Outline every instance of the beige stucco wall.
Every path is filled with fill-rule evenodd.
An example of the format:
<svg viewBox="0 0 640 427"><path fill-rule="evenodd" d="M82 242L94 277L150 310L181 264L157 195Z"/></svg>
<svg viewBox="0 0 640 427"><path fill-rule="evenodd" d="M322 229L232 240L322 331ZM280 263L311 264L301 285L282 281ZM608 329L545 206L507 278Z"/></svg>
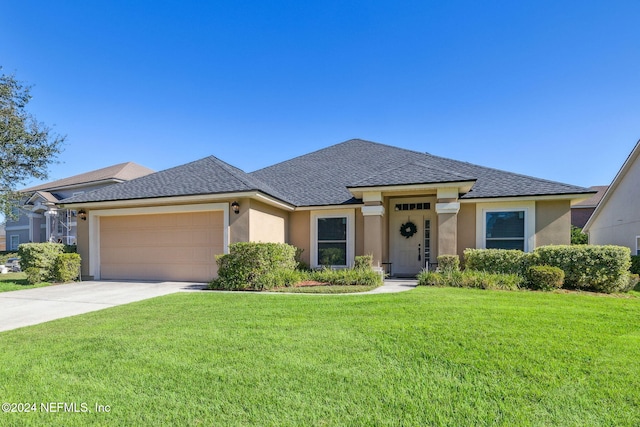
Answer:
<svg viewBox="0 0 640 427"><path fill-rule="evenodd" d="M301 259L305 263L310 264L310 233L311 235L310 226L310 211L295 211L289 213L288 232L288 243L302 250Z"/></svg>
<svg viewBox="0 0 640 427"><path fill-rule="evenodd" d="M640 235L640 191L637 186L640 181L640 161L637 156L632 162L627 170L625 175L619 178L615 187L610 188L611 192L597 214L592 220L589 231L589 243L594 244L611 244L629 247L634 255L636 251L636 237Z"/></svg>
<svg viewBox="0 0 640 427"><path fill-rule="evenodd" d="M537 201L535 210L536 220L536 228L535 241L536 247L554 244L570 244L571 240L570 234L571 226L570 202L567 200L561 200L557 201Z"/></svg>
<svg viewBox="0 0 640 427"><path fill-rule="evenodd" d="M251 199L236 199L240 206L240 210L238 214L234 213L230 208L229 217L229 243L246 242L250 241L250 227Z"/></svg>
<svg viewBox="0 0 640 427"><path fill-rule="evenodd" d="M287 224L289 215L288 212L252 199L250 204L249 225L249 232L250 241L258 242L286 243L288 235L288 229Z"/></svg>
<svg viewBox="0 0 640 427"><path fill-rule="evenodd" d="M457 250L461 260L463 260L463 254L465 249L470 248L476 248L476 203L461 203L458 215L458 221L457 240L458 238Z"/></svg>
<svg viewBox="0 0 640 427"><path fill-rule="evenodd" d="M82 220L79 218L77 218L77 234L76 238L77 246L77 251L81 258L81 274L83 278L86 277L90 279L89 274L89 220ZM90 211L86 210L88 216L89 212Z"/></svg>

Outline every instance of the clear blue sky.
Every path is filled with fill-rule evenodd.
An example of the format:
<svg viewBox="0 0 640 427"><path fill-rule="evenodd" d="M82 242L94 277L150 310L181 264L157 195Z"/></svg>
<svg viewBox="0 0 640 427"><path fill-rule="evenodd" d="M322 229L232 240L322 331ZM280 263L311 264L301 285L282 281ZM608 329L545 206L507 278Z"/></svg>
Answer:
<svg viewBox="0 0 640 427"><path fill-rule="evenodd" d="M609 184L640 136L640 0L565 1L277 1L77 1L25 0L3 2L0 18L0 64L3 70L34 86L30 112L68 138L60 164L51 167L52 180L127 161L159 170L214 155L248 172L352 138L365 139L581 186Z"/></svg>

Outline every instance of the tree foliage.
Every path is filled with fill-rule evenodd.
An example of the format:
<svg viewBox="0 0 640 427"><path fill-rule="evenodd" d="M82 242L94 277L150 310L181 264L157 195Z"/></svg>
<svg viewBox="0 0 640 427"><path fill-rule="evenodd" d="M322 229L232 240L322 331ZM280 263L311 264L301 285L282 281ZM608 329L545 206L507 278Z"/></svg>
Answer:
<svg viewBox="0 0 640 427"><path fill-rule="evenodd" d="M25 109L31 98L31 86L26 86L17 80L14 75L1 74L0 79L0 211L8 217L20 198L17 188L25 184L30 179L46 179L49 165L55 161L57 155L61 152L65 137L53 133L51 128L40 122Z"/></svg>
<svg viewBox="0 0 640 427"><path fill-rule="evenodd" d="M578 227L572 225L571 228L571 244L575 245L584 244L588 244L588 235L582 232L582 229Z"/></svg>

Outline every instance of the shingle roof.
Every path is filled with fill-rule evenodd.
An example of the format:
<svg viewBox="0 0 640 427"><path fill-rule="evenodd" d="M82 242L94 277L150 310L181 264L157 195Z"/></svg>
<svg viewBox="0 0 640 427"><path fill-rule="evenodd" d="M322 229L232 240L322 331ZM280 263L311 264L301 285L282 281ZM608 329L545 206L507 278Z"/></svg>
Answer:
<svg viewBox="0 0 640 427"><path fill-rule="evenodd" d="M106 187L69 198L61 201L66 204L87 202L125 200L166 197L190 195L215 194L259 190L278 198L282 198L277 190L272 189L268 184L262 182L248 174L214 157L214 155L206 158L135 179Z"/></svg>
<svg viewBox="0 0 640 427"><path fill-rule="evenodd" d="M354 139L256 171L251 174L261 180L269 183L287 196L292 203L299 206L334 205L355 202L347 187L355 187L448 182L477 180L470 192L461 197L465 199L589 193L585 188L546 180L484 167L468 163L358 139Z"/></svg>
<svg viewBox="0 0 640 427"><path fill-rule="evenodd" d="M126 162L69 177L54 181L23 189L22 192L31 192L41 190L51 190L66 187L108 180L121 181L125 181L129 180L153 173L154 171L150 169L132 162Z"/></svg>
<svg viewBox="0 0 640 427"><path fill-rule="evenodd" d="M74 203L121 200L252 191L260 191L296 206L316 206L360 203L347 188L381 186L476 181L471 191L463 195L463 199L573 194L590 193L586 188L530 177L418 152L358 139L352 139L248 174L212 156L184 165L66 199L62 203Z"/></svg>

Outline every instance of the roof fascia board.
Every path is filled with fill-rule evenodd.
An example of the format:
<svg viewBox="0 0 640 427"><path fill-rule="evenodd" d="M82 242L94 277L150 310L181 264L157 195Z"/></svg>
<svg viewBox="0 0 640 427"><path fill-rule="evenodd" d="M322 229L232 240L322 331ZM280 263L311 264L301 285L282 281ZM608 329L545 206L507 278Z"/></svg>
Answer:
<svg viewBox="0 0 640 427"><path fill-rule="evenodd" d="M548 195L524 196L496 197L478 198L459 199L459 203L473 203L502 202L529 200L537 201L556 200L579 200L588 198L592 194L576 193L566 193L568 194Z"/></svg>
<svg viewBox="0 0 640 427"><path fill-rule="evenodd" d="M455 187L455 186L469 189L475 184L476 180L472 180L468 181L455 181L435 183L414 184L400 185L379 186L357 187L346 187L352 193L356 192L360 193L367 192L392 192L405 191L428 190L432 190L444 187Z"/></svg>
<svg viewBox="0 0 640 427"><path fill-rule="evenodd" d="M349 209L355 208L359 208L365 206L364 203L355 203L353 204L330 205L318 206L308 206L296 207L294 211L302 211L323 210Z"/></svg>
<svg viewBox="0 0 640 427"><path fill-rule="evenodd" d="M229 199L240 198L254 198L279 208L293 211L294 207L262 193L254 191L248 192L240 192L186 196L166 197L139 199L109 201L97 202L83 202L62 204L61 206L71 208L90 208L94 209L127 207L136 206L152 206L160 204L174 204L199 203Z"/></svg>
<svg viewBox="0 0 640 427"><path fill-rule="evenodd" d="M583 228L583 232L588 232L592 224L608 201L613 193L629 170L635 162L640 154L640 141L639 139L631 152L614 178L610 186L608 187L599 203Z"/></svg>

